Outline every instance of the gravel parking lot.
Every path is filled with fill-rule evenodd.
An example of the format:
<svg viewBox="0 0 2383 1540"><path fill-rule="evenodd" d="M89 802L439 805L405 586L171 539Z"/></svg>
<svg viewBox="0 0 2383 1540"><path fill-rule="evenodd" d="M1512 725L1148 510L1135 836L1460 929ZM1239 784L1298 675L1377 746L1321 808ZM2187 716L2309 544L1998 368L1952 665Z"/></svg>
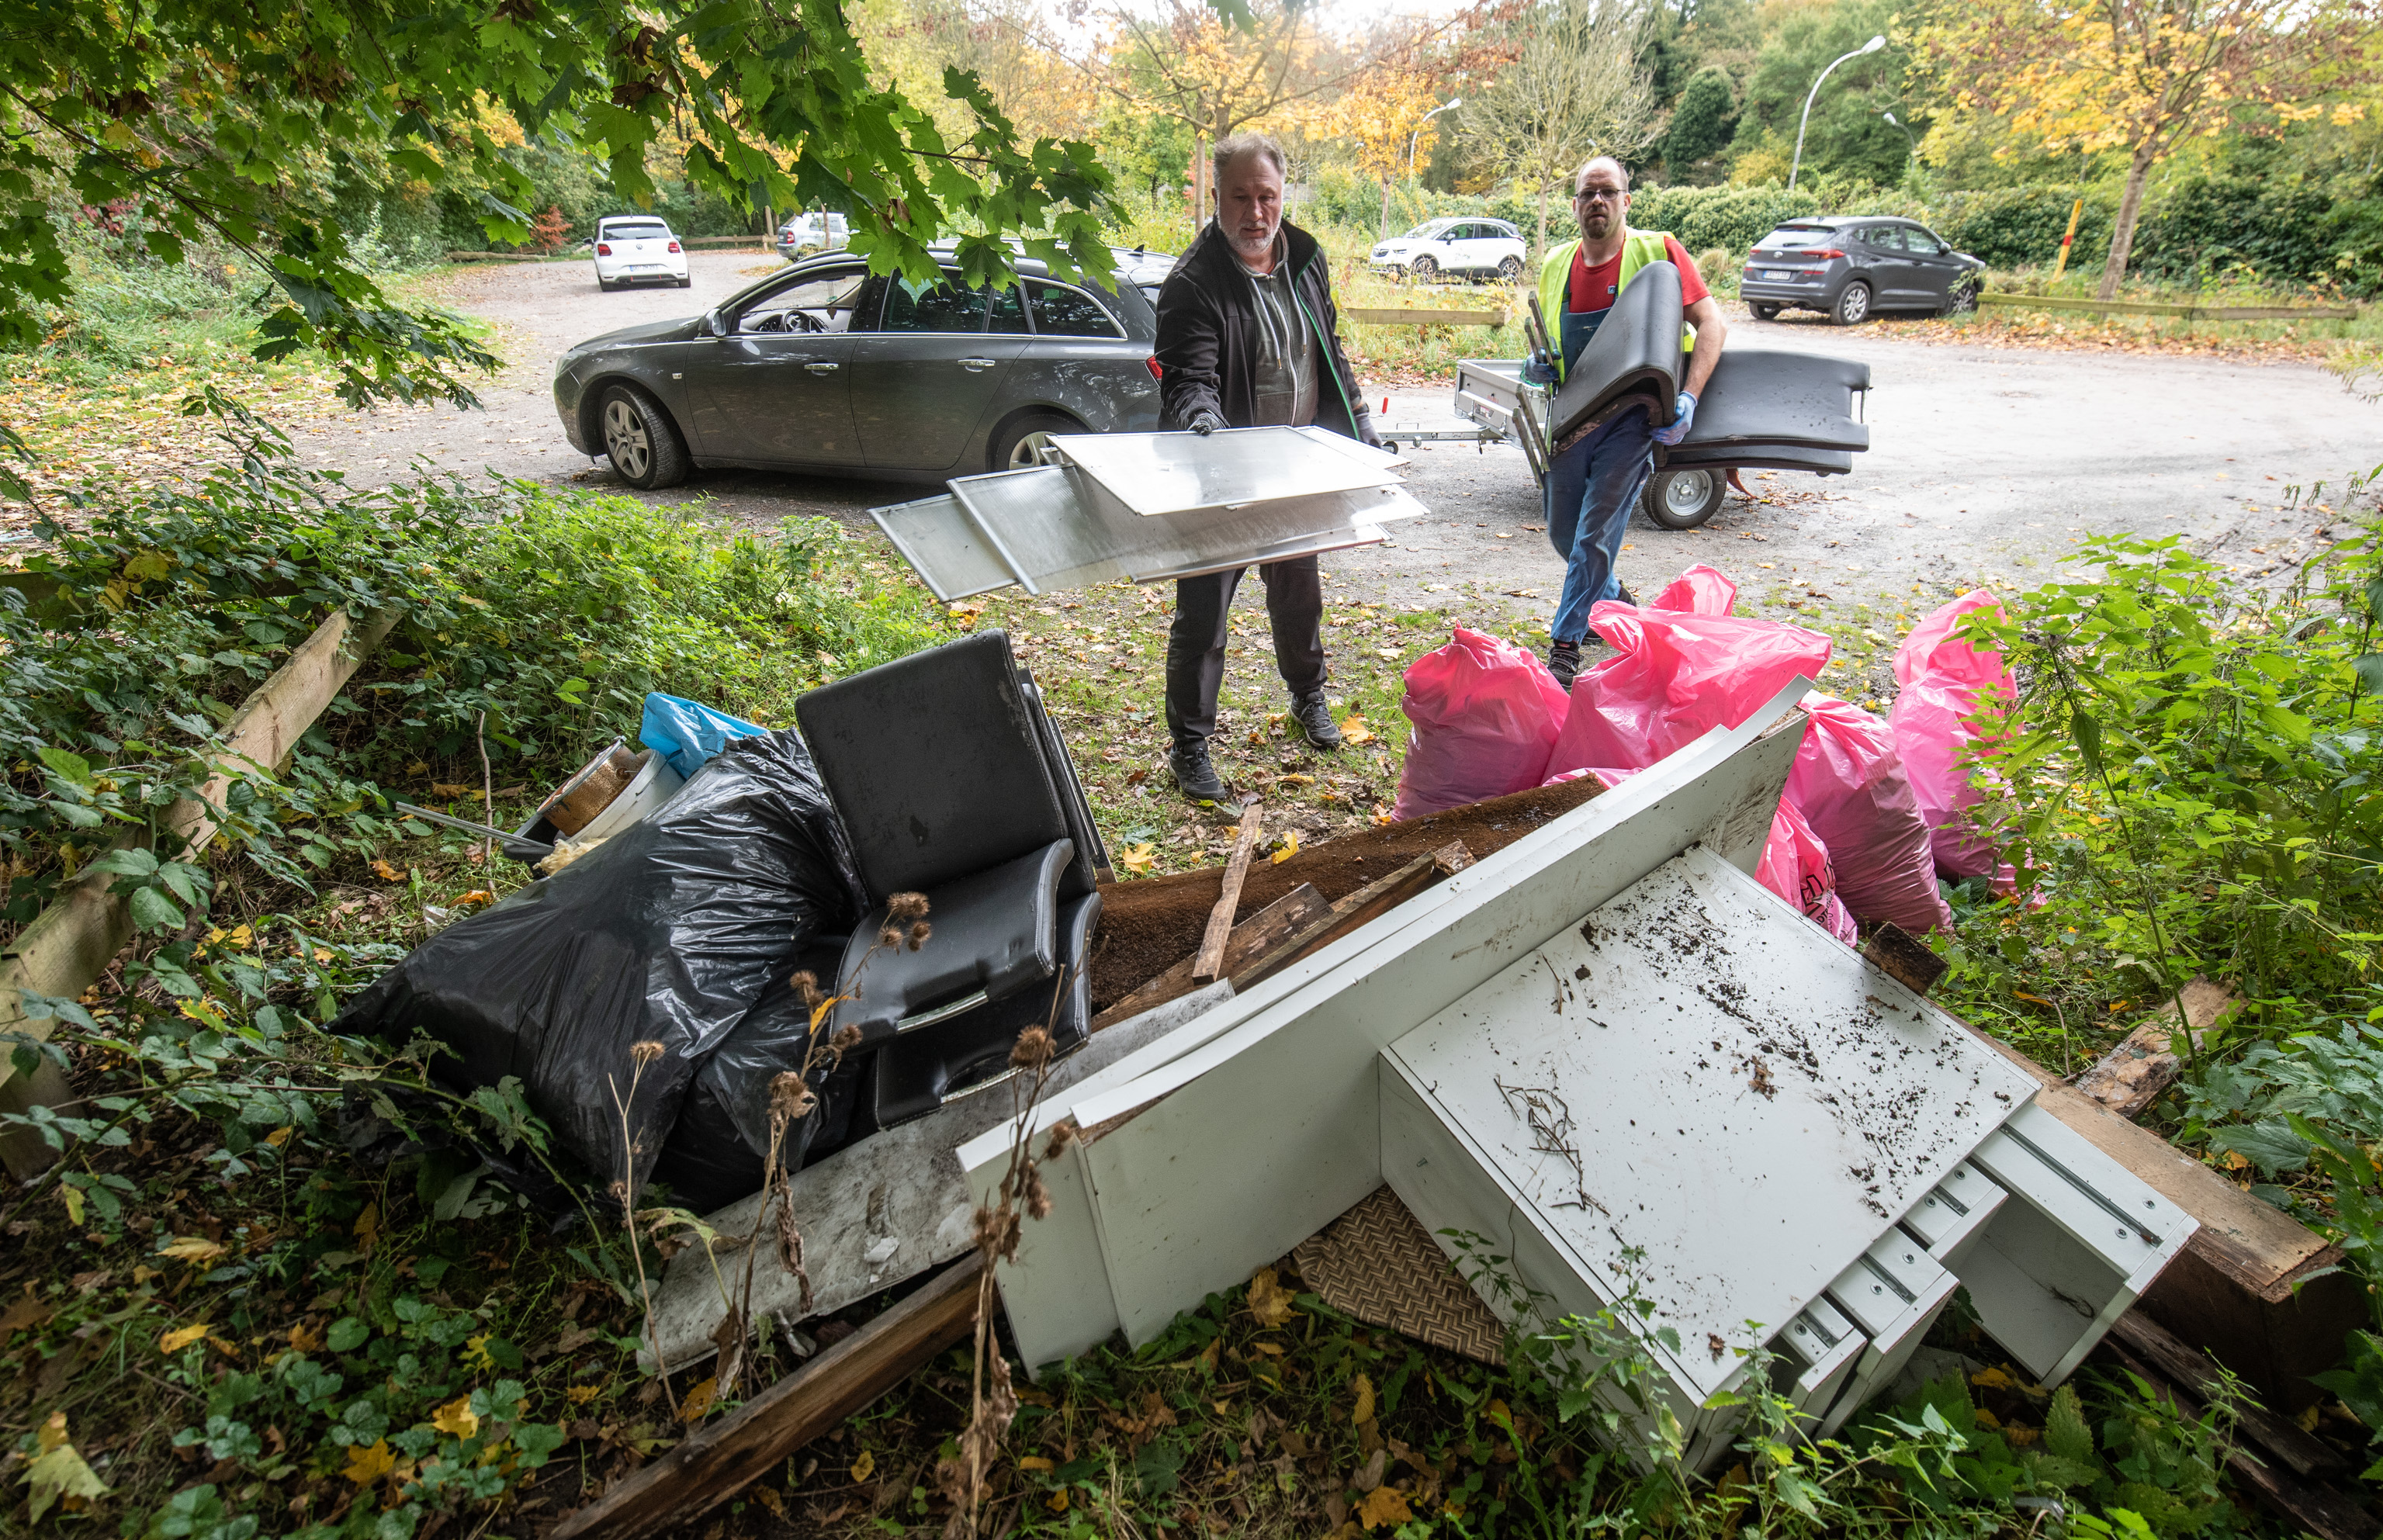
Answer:
<svg viewBox="0 0 2383 1540"><path fill-rule="evenodd" d="M1746 474L1759 500L1731 499L1705 529L1676 534L1639 523L1622 561L1625 582L1649 588L1699 560L1731 572L1756 599L1808 590L1855 603L1908 592L1914 582L2028 585L2043 578L2075 540L2089 533L2181 534L2253 576L2274 576L2326 526L2348 479L2383 462L2383 410L2311 365L2013 350L1898 340L1893 319L1848 332L1806 317L1762 324L1742 314L1732 323L1735 345L1804 348L1866 360L1874 371L1867 414L1874 442L1848 477ZM307 459L369 482L398 476L415 460L588 487L617 487L605 465L577 457L563 438L547 390L553 359L564 346L613 326L693 313L777 265L755 252L694 255L692 287L600 294L587 263L496 265L459 272L447 301L494 324L511 366L483 391L487 413L401 409L311 425L300 441ZM1518 450L1427 445L1414 451L1413 488L1434 514L1399 528L1397 546L1329 557L1349 597L1446 609L1481 623L1516 624L1549 612L1561 574L1542 535L1537 494ZM811 513L864 523L867 507L921 494L899 484L749 472L710 472L656 499L707 502L713 517L752 524ZM1446 393L1401 390L1375 394L1391 422L1445 421Z"/></svg>

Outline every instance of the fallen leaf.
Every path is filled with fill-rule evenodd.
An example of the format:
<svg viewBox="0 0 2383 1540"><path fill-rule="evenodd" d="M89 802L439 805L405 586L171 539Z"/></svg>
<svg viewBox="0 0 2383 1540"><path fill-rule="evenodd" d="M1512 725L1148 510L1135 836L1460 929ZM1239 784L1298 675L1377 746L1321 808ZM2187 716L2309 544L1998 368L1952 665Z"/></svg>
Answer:
<svg viewBox="0 0 2383 1540"><path fill-rule="evenodd" d="M1035 1471L1048 1471L1056 1469L1055 1462L1048 1458L1038 1456L1024 1456L1018 1460L1018 1465L1020 1470Z"/></svg>
<svg viewBox="0 0 2383 1540"><path fill-rule="evenodd" d="M1368 1375L1361 1374L1354 1377L1353 1386L1355 1401L1352 1418L1352 1424L1361 1424L1372 1421L1376 1414L1376 1392Z"/></svg>
<svg viewBox="0 0 2383 1540"><path fill-rule="evenodd" d="M1377 1448L1352 1477L1350 1484L1362 1493L1371 1494L1380 1486L1387 1467L1387 1450Z"/></svg>
<svg viewBox="0 0 2383 1540"><path fill-rule="evenodd" d="M1386 1525L1402 1524L1411 1521L1413 1516L1406 1495L1394 1486L1378 1486L1365 1497L1355 1510L1356 1519L1369 1531Z"/></svg>
<svg viewBox="0 0 2383 1540"><path fill-rule="evenodd" d="M289 1344L293 1350L303 1353L310 1353L319 1350L326 1343L322 1333L311 1329L302 1322L290 1329L288 1336Z"/></svg>
<svg viewBox="0 0 2383 1540"><path fill-rule="evenodd" d="M226 1254L226 1249L220 1244L202 1237L177 1237L159 1249L158 1255L175 1258L188 1263L207 1262Z"/></svg>
<svg viewBox="0 0 2383 1540"><path fill-rule="evenodd" d="M478 1431L479 1418L471 1409L468 1394L437 1409L430 1420L431 1426L438 1431L463 1439L474 1437Z"/></svg>
<svg viewBox="0 0 2383 1540"><path fill-rule="evenodd" d="M343 1474L358 1488L369 1486L392 1472L397 1463L386 1439L377 1439L370 1446L352 1447Z"/></svg>
<svg viewBox="0 0 2383 1540"><path fill-rule="evenodd" d="M491 891L475 889L464 893L454 901L458 907L485 906L493 904L496 900L496 895Z"/></svg>
<svg viewBox="0 0 2383 1540"><path fill-rule="evenodd" d="M433 782L431 788L432 794L437 796L447 797L456 797L476 795L477 789L467 785Z"/></svg>
<svg viewBox="0 0 2383 1540"><path fill-rule="evenodd" d="M5 1312L0 1312L0 1340L4 1340L15 1331L42 1324L54 1313L54 1307L32 1295L32 1286L28 1283L23 1295L12 1302Z"/></svg>
<svg viewBox="0 0 2383 1540"><path fill-rule="evenodd" d="M294 1126L284 1126L266 1136L265 1142L275 1148L283 1147L294 1133Z"/></svg>
<svg viewBox="0 0 2383 1540"><path fill-rule="evenodd" d="M1361 745L1374 740L1375 736L1360 716L1351 715L1340 724L1344 742L1351 745Z"/></svg>
<svg viewBox="0 0 2383 1540"><path fill-rule="evenodd" d="M375 1245L381 1227L380 1214L377 1202L368 1202L352 1226L352 1233L356 1236L365 1251L369 1252Z"/></svg>
<svg viewBox="0 0 2383 1540"><path fill-rule="evenodd" d="M384 858L376 858L370 863L372 871L385 881L396 883L404 880L405 873L393 866Z"/></svg>
<svg viewBox="0 0 2383 1540"><path fill-rule="evenodd" d="M1155 856L1154 845L1146 842L1125 848L1118 856L1118 864L1138 874L1145 874L1152 870Z"/></svg>
<svg viewBox="0 0 2383 1540"><path fill-rule="evenodd" d="M704 1379L691 1388L681 1405L679 1415L682 1423L692 1425L707 1415L717 1394L718 1381L716 1376Z"/></svg>
<svg viewBox="0 0 2383 1540"><path fill-rule="evenodd" d="M2014 1382L2009 1374L1998 1367L1989 1367L1970 1375L1972 1385L1988 1389L2009 1389L2014 1387Z"/></svg>
<svg viewBox="0 0 2383 1540"><path fill-rule="evenodd" d="M1288 773L1277 777L1276 783L1279 785L1300 786L1313 784L1315 779L1313 775L1303 773Z"/></svg>
<svg viewBox="0 0 2383 1540"><path fill-rule="evenodd" d="M784 1519L785 1511L785 1506L783 1497L774 1488L764 1485L752 1488L752 1497L775 1517Z"/></svg>
<svg viewBox="0 0 2383 1540"><path fill-rule="evenodd" d="M1248 1295L1249 1308L1260 1325L1268 1328L1280 1326L1289 1321L1294 1313L1290 1293L1281 1287L1274 1268L1266 1267L1259 1270L1252 1279Z"/></svg>
<svg viewBox="0 0 2383 1540"><path fill-rule="evenodd" d="M211 1329L210 1324L203 1323L169 1331L162 1335L159 1343L161 1351L167 1354L176 1353L205 1337Z"/></svg>
<svg viewBox="0 0 2383 1540"><path fill-rule="evenodd" d="M30 1506L31 1517L37 1524L48 1509L63 1498L69 1511L80 1509L89 1499L108 1493L109 1487L95 1474L68 1440L64 1411L55 1410L36 1434L40 1453L28 1464L22 1480L31 1486Z"/></svg>
<svg viewBox="0 0 2383 1540"><path fill-rule="evenodd" d="M875 1468L873 1451L864 1450L849 1469L850 1479L856 1484L865 1482L870 1477Z"/></svg>
<svg viewBox="0 0 2383 1540"><path fill-rule="evenodd" d="M567 1399L575 1405L584 1405L602 1393L600 1387L593 1385L583 1385L569 1386L565 1392Z"/></svg>
<svg viewBox="0 0 2383 1540"><path fill-rule="evenodd" d="M1053 1493L1045 1502L1046 1509L1055 1513L1066 1513L1069 1505L1069 1494L1068 1488L1063 1487Z"/></svg>
<svg viewBox="0 0 2383 1540"><path fill-rule="evenodd" d="M1285 836L1283 845L1270 856L1270 864L1279 864L1298 854L1300 846L1297 831L1292 831Z"/></svg>

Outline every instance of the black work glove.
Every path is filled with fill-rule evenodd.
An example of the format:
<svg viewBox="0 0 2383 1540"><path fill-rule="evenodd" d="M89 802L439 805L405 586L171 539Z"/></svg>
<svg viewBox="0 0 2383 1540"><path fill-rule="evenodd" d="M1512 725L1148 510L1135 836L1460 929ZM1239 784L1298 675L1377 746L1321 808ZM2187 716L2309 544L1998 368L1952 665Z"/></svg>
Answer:
<svg viewBox="0 0 2383 1540"><path fill-rule="evenodd" d="M1229 426L1216 412L1204 409L1194 414L1188 425L1190 430L1204 437L1216 431Z"/></svg>

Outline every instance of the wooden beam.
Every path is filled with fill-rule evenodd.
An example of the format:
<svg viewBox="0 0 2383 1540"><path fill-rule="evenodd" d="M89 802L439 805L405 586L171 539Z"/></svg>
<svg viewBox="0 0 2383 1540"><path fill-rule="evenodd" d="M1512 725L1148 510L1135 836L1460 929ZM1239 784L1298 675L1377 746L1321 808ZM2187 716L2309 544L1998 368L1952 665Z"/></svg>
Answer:
<svg viewBox="0 0 2383 1540"><path fill-rule="evenodd" d="M2196 1053L2204 1037L2241 1004L2237 993L2199 976L2182 986L2175 996L2145 1019L2105 1056L2076 1079L2077 1089L2124 1118L2136 1119L2182 1072L2182 1059L2171 1047L2180 1015Z"/></svg>
<svg viewBox="0 0 2383 1540"><path fill-rule="evenodd" d="M1233 979L1289 936L1332 911L1332 906L1312 884L1303 883L1247 920L1234 926L1229 936L1219 973ZM1096 1016L1090 1026L1095 1032L1203 987L1192 976L1197 955L1186 956Z"/></svg>
<svg viewBox="0 0 2383 1540"><path fill-rule="evenodd" d="M1978 294L1980 305L2064 312L2167 316L2201 320L2288 319L2292 320L2355 320L2361 313L2358 306L2302 306L2209 305L2139 301L2103 301L2086 297L2028 295L1995 291Z"/></svg>
<svg viewBox="0 0 2383 1540"><path fill-rule="evenodd" d="M2212 1359L2190 1347L2137 1310L2129 1310L2112 1326L2113 1337L2179 1386L2205 1400L2212 1398L2219 1382ZM2346 1471L2346 1462L2335 1448L2263 1406L2247 1404L2239 1408L2239 1427L2302 1477L2328 1475Z"/></svg>
<svg viewBox="0 0 2383 1540"><path fill-rule="evenodd" d="M636 1540L688 1524L781 1465L789 1455L863 1409L974 1329L982 1255L972 1252L727 1417L698 1431L564 1519L548 1540Z"/></svg>
<svg viewBox="0 0 2383 1540"><path fill-rule="evenodd" d="M392 608L358 622L340 610L328 617L232 715L216 759L216 769L196 798L177 802L166 817L166 847L172 858L206 848L219 827L232 772L253 768L270 772L284 761L296 743L392 628L400 613ZM110 891L117 880L112 873L87 871L77 879L0 954L0 1030L47 1040L53 1021L25 1016L22 997L28 992L52 997L76 998L96 981L132 936L128 897ZM55 1105L67 1092L66 1083L52 1066L29 1083L19 1083L8 1057L0 1054L0 1111L24 1113L35 1104ZM19 1181L46 1168L55 1153L36 1137L23 1133L0 1137L0 1159Z"/></svg>
<svg viewBox="0 0 2383 1540"><path fill-rule="evenodd" d="M1237 840L1225 871L1220 896L1211 911L1203 941L1193 962L1192 976L1195 982L1205 983L1219 976L1223 967L1223 956L1239 906L1241 892L1262 825L1262 805L1253 799L1244 807Z"/></svg>

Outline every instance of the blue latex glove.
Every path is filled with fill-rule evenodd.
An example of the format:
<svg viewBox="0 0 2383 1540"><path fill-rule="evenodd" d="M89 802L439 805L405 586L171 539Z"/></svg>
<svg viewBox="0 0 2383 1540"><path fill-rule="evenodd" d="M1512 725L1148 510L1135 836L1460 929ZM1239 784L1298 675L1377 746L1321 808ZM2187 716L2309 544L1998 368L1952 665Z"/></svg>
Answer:
<svg viewBox="0 0 2383 1540"><path fill-rule="evenodd" d="M1558 383L1557 374L1546 353L1535 349L1526 360L1523 372L1523 377L1525 382L1536 386L1551 387Z"/></svg>
<svg viewBox="0 0 2383 1540"><path fill-rule="evenodd" d="M1688 434L1693 425L1697 397L1685 391L1678 394L1675 405L1675 421L1669 426L1656 430L1653 436L1655 441L1667 447L1678 445Z"/></svg>

